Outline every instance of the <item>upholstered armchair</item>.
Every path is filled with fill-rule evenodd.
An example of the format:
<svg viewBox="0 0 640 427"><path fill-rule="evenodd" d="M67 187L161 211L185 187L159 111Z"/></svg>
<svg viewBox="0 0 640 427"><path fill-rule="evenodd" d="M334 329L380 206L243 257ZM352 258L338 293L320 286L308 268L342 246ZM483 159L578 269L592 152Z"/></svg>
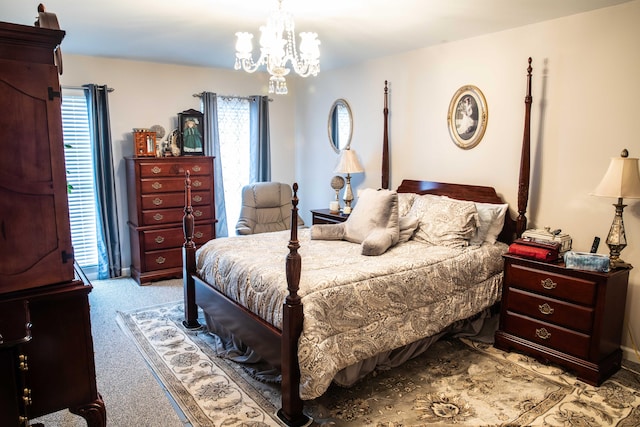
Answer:
<svg viewBox="0 0 640 427"><path fill-rule="evenodd" d="M284 183L274 182L258 182L243 187L242 192L242 204L239 219L236 225L236 235L242 235L255 234L260 233L278 231L290 229L291 222L292 196L292 191L290 185ZM304 226L303 220L298 215L298 226Z"/></svg>

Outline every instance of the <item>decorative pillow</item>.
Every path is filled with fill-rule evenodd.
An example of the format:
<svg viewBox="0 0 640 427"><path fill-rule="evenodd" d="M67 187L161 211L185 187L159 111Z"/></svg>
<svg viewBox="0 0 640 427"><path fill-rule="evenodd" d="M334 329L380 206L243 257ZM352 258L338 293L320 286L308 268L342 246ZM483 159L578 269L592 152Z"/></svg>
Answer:
<svg viewBox="0 0 640 427"><path fill-rule="evenodd" d="M415 215L419 223L413 239L417 241L434 245L456 248L468 246L469 241L476 231L478 220L478 216L474 202L462 201L434 195L420 195L415 198L410 214Z"/></svg>
<svg viewBox="0 0 640 427"><path fill-rule="evenodd" d="M415 198L418 195L415 193L398 193L398 213L399 217L403 217L407 215L411 208Z"/></svg>
<svg viewBox="0 0 640 427"><path fill-rule="evenodd" d="M399 218L399 239L398 243L402 243L410 240L413 236L418 226L418 218L413 215L406 215Z"/></svg>
<svg viewBox="0 0 640 427"><path fill-rule="evenodd" d="M348 219L344 222L345 228L345 240L357 243L362 243L362 255L380 255L398 242L399 236L398 209L398 194L394 191L381 189L377 190L369 188L360 192L358 201Z"/></svg>
<svg viewBox="0 0 640 427"><path fill-rule="evenodd" d="M505 215L508 208L508 204L475 203L478 214L479 221L476 234L471 238L470 243L472 245L480 245L484 242L494 244L503 227Z"/></svg>
<svg viewBox="0 0 640 427"><path fill-rule="evenodd" d="M390 247L396 244L399 238L398 201L397 192L388 190L381 190L365 189L359 195L358 202L349 217L344 223L315 225L311 226L311 238L327 240L345 240L356 243L362 243L362 255L381 255Z"/></svg>

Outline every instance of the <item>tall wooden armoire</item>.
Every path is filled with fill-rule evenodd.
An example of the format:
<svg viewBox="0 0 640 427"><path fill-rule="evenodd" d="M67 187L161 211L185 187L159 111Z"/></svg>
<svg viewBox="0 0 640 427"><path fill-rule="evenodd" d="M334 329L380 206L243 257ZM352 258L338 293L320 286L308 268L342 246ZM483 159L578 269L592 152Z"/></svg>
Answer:
<svg viewBox="0 0 640 427"><path fill-rule="evenodd" d="M88 296L92 286L75 267L70 233L61 113L61 96L54 51L64 37L64 31L0 22L0 139L3 149L0 158L0 426L27 426L30 419L67 408L72 412L84 417L90 426L104 426L106 422L105 406L97 390Z"/></svg>

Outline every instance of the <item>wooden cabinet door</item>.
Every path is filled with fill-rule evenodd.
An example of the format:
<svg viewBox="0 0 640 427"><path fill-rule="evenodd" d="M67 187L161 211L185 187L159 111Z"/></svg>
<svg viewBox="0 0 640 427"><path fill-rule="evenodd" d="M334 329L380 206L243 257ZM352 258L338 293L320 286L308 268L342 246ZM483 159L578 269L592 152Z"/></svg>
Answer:
<svg viewBox="0 0 640 427"><path fill-rule="evenodd" d="M62 134L60 89L55 66L0 59L0 140L3 144L0 159L0 292L7 292L73 280L73 262L66 188L66 175Z"/></svg>

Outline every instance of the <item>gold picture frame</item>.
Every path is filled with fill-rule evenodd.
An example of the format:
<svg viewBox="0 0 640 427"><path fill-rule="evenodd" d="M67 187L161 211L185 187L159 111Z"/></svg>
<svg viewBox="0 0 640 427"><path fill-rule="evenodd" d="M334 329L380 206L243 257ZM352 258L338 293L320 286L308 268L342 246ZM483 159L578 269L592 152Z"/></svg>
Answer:
<svg viewBox="0 0 640 427"><path fill-rule="evenodd" d="M452 98L449 107L447 120L450 135L456 145L463 149L470 149L478 145L483 137L486 130L488 119L488 107L484 96L480 89L472 85L466 85L458 89Z"/></svg>

